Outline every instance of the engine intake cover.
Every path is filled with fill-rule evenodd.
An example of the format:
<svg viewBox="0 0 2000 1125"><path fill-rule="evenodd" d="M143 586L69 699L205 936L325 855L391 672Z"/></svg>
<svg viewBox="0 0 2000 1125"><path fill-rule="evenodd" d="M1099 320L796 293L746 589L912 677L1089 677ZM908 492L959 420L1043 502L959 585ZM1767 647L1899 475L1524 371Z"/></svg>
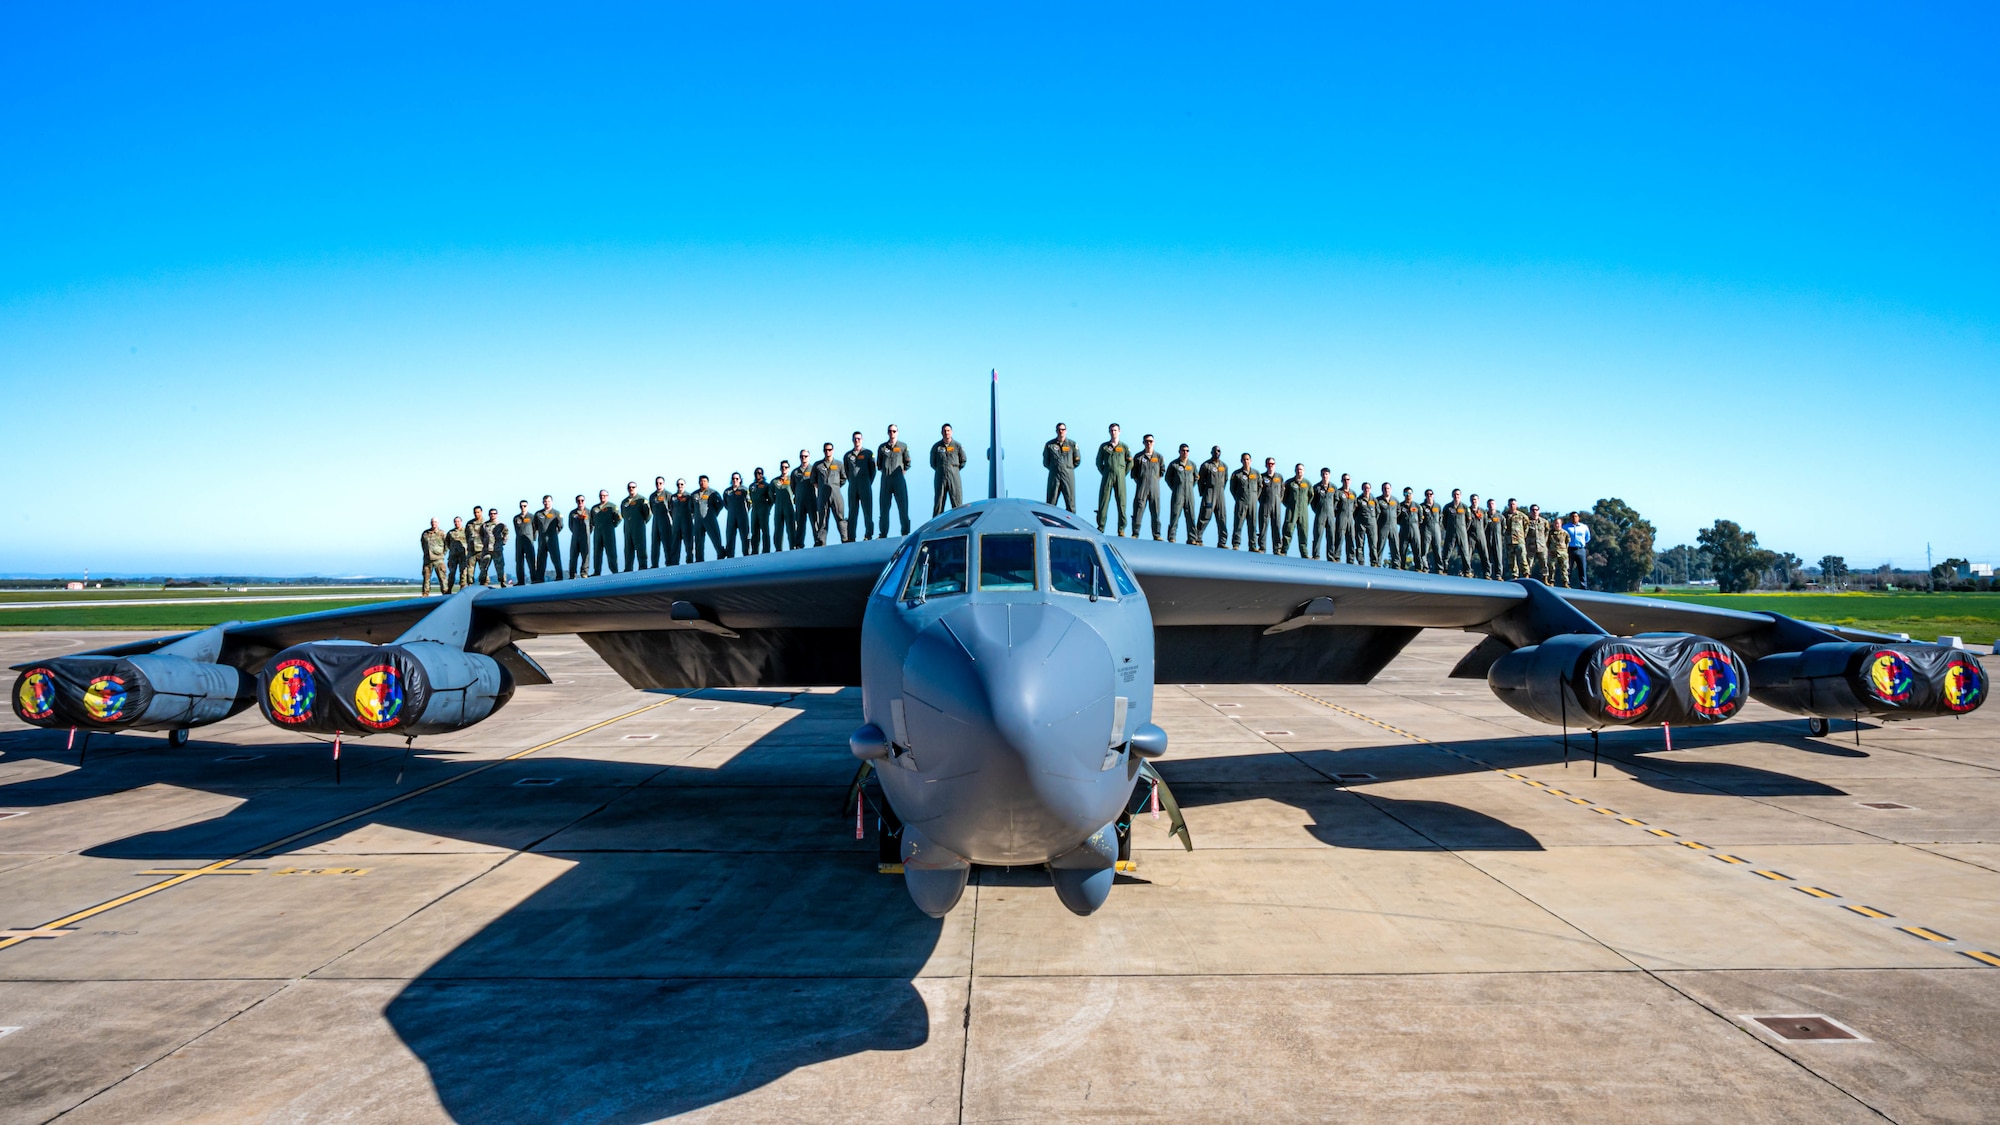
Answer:
<svg viewBox="0 0 2000 1125"><path fill-rule="evenodd" d="M1683 634L1654 634L1624 637L1566 633L1504 655L1488 670L1489 685L1498 697L1518 711L1546 722L1593 727L1715 724L1734 716L1745 703L1747 680L1742 659L1728 646L1709 638Z"/></svg>
<svg viewBox="0 0 2000 1125"><path fill-rule="evenodd" d="M349 641L319 641L294 646L272 657L258 679L257 704L267 720L284 729L347 734L394 733L412 736L461 730L490 716L511 698L515 683L506 669L490 657L427 641L382 646Z"/></svg>
<svg viewBox="0 0 2000 1125"><path fill-rule="evenodd" d="M182 729L214 723L249 706L249 698L241 693L247 682L234 667L196 661L173 655L148 654L129 657L64 657L33 665L18 676L12 698L14 712L24 722L37 727L76 727L98 731Z"/></svg>
<svg viewBox="0 0 2000 1125"><path fill-rule="evenodd" d="M1962 650L1935 645L1827 642L1797 652L1767 655L1751 666L1752 695L1761 702L1790 713L1828 717L1844 717L1865 714L1884 717L1915 717L1970 713L1982 705L1988 690L1988 679L1977 657Z"/></svg>

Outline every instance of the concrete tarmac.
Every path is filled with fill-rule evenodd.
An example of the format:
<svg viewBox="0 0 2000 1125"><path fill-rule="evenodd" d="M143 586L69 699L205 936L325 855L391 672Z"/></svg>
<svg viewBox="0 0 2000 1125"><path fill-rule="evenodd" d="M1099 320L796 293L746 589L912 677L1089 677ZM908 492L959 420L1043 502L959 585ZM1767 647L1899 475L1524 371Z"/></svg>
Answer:
<svg viewBox="0 0 2000 1125"><path fill-rule="evenodd" d="M1140 866L1091 919L1063 911L1039 870L984 870L947 920L925 919L856 833L845 737L859 721L856 692L633 692L572 637L527 643L558 683L522 690L496 720L416 746L347 741L337 785L329 749L243 714L172 750L156 734L93 738L81 766L65 735L0 720L0 1121L706 1121L917 1122L1501 1120L1981 1122L2000 1119L2000 712L1807 738L1803 722L1756 707L1717 729L1607 734L1594 772L1588 736L1561 737L1446 673L1472 638L1428 631L1371 686L1179 686L1160 690L1156 718L1173 740L1162 770L1186 809L1192 854L1143 813L1134 834ZM0 634L6 663L114 642L116 634Z"/></svg>

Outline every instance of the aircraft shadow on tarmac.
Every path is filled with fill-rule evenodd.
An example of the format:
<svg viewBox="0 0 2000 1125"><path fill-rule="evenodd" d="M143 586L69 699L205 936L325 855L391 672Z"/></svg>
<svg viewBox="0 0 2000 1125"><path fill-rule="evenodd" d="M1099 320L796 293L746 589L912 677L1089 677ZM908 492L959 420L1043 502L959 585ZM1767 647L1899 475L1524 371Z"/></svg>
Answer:
<svg viewBox="0 0 2000 1125"><path fill-rule="evenodd" d="M904 1051L926 1043L933 1020L959 1020L960 1012L932 1014L921 986L944 926L913 909L899 879L874 872L874 840L853 839L853 812L840 807L854 768L844 737L860 719L856 692L796 697L797 714L741 751L685 766L549 753L495 767L477 778L328 831L327 839L369 824L532 853L508 862L551 865L521 882L523 896L422 972L385 1009L390 1025L428 1069L442 1105L459 1120L647 1121L713 1104L771 1083L793 1070L867 1051ZM302 785L289 746L255 746L265 757L237 767L266 777L220 783L216 742L169 752L158 738L99 739L83 779L73 773L0 787L0 807L39 807L164 782L246 799L224 815L89 848L88 856L197 862L227 857L393 795L395 770L408 767L405 790L461 768L428 751L405 763L400 748L369 748L337 788L328 777ZM1445 802L1362 795L1372 812L1321 818L1329 796L1343 802L1338 773L1372 773L1383 779L1471 774L1481 768L1430 747L1401 742L1337 750L1275 750L1226 760L1251 780L1201 779L1206 758L1161 764L1187 808L1265 797L1314 810L1313 836L1332 847L1410 847L1408 825L1464 848L1540 848L1534 836L1488 815ZM1661 757L1658 732L1623 732L1603 739L1604 762L1647 784L1752 794L1840 792L1817 782L1747 766ZM1526 736L1451 744L1491 765L1515 769L1562 760L1552 738ZM1757 741L1803 742L1775 724L1745 723L1677 735L1681 749ZM58 732L24 732L0 738L7 755L73 761ZM1277 780L1277 770L1302 762L1327 776L1323 784ZM703 695L773 703L774 693L707 693ZM514 786L522 778L560 778L549 787ZM963 964L942 964L930 971L962 978ZM1586 736L1571 769L1590 767ZM455 910L450 896L428 909ZM269 772L291 770L289 785Z"/></svg>

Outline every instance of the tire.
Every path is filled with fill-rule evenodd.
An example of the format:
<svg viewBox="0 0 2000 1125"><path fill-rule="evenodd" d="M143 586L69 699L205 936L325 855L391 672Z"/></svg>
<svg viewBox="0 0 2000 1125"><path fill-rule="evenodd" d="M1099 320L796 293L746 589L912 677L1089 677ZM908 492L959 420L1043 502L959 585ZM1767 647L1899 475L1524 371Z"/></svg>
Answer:
<svg viewBox="0 0 2000 1125"><path fill-rule="evenodd" d="M1808 735L1814 737L1826 737L1830 732L1830 719L1820 716L1813 716L1808 718Z"/></svg>
<svg viewBox="0 0 2000 1125"><path fill-rule="evenodd" d="M170 748L177 748L186 746L189 740L190 732L185 727L168 731L167 741Z"/></svg>

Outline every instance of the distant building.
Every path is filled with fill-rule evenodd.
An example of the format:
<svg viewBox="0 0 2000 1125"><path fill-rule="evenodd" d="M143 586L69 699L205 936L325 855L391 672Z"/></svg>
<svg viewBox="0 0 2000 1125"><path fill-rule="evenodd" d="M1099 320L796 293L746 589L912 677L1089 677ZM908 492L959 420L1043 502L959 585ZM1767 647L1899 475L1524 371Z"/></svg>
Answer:
<svg viewBox="0 0 2000 1125"><path fill-rule="evenodd" d="M1970 579L1975 577L1990 578L1994 577L1994 567L1992 563L1975 563L1967 563L1957 568L1957 574L1960 579Z"/></svg>
<svg viewBox="0 0 2000 1125"><path fill-rule="evenodd" d="M84 590L84 583L80 581L68 581L65 585L65 590L76 591Z"/></svg>

